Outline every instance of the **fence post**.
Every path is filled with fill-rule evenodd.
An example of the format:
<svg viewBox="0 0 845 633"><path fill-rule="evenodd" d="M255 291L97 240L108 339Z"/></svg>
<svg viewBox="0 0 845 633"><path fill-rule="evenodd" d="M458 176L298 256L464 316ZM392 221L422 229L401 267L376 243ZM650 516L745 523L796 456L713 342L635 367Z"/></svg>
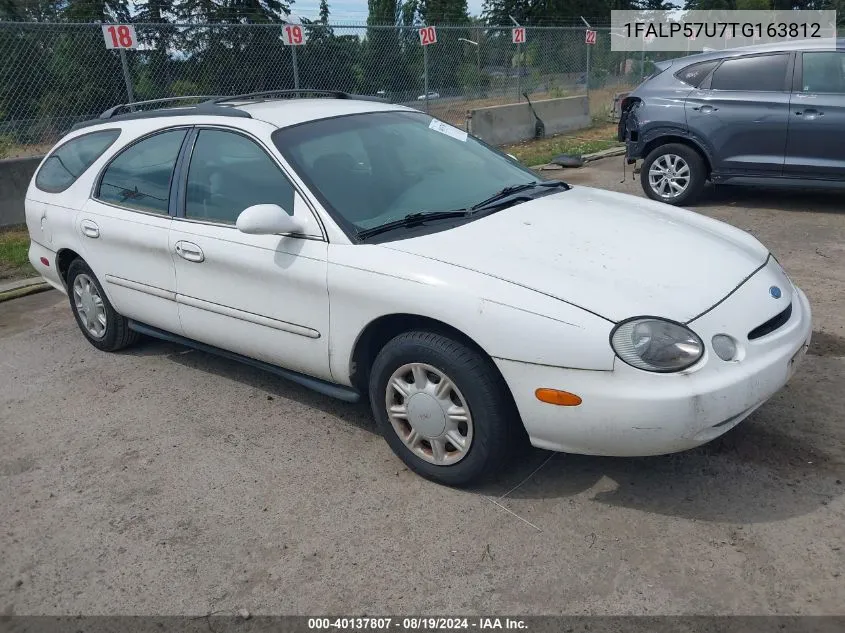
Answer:
<svg viewBox="0 0 845 633"><path fill-rule="evenodd" d="M522 103L521 102L522 93L521 88L521 73L522 65L521 44L517 44L517 55L518 59L517 72L517 94L518 102Z"/></svg>
<svg viewBox="0 0 845 633"><path fill-rule="evenodd" d="M589 98L590 88L589 84L590 78L590 66L591 44L585 44L587 49L586 54L586 81L585 86L586 90L586 94L589 102Z"/></svg>
<svg viewBox="0 0 845 633"><path fill-rule="evenodd" d="M424 58L424 89L425 107L425 111L428 115L429 111L429 83L428 60L428 50L429 46L423 46Z"/></svg>
<svg viewBox="0 0 845 633"><path fill-rule="evenodd" d="M126 54L124 48L120 48L119 53L128 97L128 101L131 105L134 101L133 87Z"/></svg>
<svg viewBox="0 0 845 633"><path fill-rule="evenodd" d="M294 81L295 88L297 91L300 87L300 84L298 68L297 53L297 45L291 45L290 47L292 54L292 63L293 67Z"/></svg>

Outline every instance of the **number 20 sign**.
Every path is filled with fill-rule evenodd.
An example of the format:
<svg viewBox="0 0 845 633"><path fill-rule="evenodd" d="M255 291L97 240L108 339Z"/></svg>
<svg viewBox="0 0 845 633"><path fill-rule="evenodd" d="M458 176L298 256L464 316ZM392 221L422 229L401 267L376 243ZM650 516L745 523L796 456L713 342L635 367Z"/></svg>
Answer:
<svg viewBox="0 0 845 633"><path fill-rule="evenodd" d="M107 49L133 49L137 48L137 38L134 26L128 25L102 25L102 31Z"/></svg>
<svg viewBox="0 0 845 633"><path fill-rule="evenodd" d="M288 24L283 27L283 41L285 45L293 46L304 45L306 42L305 34L301 26L297 24Z"/></svg>
<svg viewBox="0 0 845 633"><path fill-rule="evenodd" d="M434 26L428 26L419 29L418 34L419 32L420 41L422 46L426 46L434 44L437 42L436 30Z"/></svg>

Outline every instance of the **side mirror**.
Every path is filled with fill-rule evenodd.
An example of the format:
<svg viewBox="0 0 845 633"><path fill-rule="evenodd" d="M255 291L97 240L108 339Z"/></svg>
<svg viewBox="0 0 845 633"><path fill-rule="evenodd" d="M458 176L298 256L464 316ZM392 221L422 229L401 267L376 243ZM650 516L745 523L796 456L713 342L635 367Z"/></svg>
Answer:
<svg viewBox="0 0 845 633"><path fill-rule="evenodd" d="M264 235L301 232L304 228L304 224L297 218L288 214L279 206L275 204L259 204L247 208L237 217L236 226L239 231L248 234Z"/></svg>

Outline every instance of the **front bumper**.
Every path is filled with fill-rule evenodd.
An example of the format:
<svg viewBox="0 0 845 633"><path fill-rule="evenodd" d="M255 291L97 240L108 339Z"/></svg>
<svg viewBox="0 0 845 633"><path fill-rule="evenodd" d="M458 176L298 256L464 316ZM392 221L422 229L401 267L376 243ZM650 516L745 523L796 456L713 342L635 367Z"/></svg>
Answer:
<svg viewBox="0 0 845 633"><path fill-rule="evenodd" d="M635 369L616 359L614 371L590 371L534 365L499 359L494 360L511 389L531 443L540 448L573 453L614 456L642 456L671 453L692 448L710 441L734 427L783 387L793 374L809 344L812 330L811 309L806 296L783 275L774 261L713 310L689 324L703 340L707 349L701 361L688 370L675 374L656 374ZM712 353L709 342L716 333L749 332L760 320L760 301L772 299L766 294L774 278L790 291L783 296L792 306L791 318L774 332L753 341L741 340L739 360L725 362ZM566 390L582 397L580 406L566 407L546 404L536 399L535 390L543 387ZM748 307L755 302L759 305L756 311Z"/></svg>

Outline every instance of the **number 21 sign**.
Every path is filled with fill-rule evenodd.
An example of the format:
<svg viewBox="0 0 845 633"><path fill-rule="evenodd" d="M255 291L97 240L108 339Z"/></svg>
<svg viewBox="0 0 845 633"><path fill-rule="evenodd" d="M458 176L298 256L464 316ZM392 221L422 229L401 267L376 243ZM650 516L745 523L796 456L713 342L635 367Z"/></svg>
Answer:
<svg viewBox="0 0 845 633"><path fill-rule="evenodd" d="M520 44L525 43L525 27L517 27L512 29L512 42L515 44Z"/></svg>
<svg viewBox="0 0 845 633"><path fill-rule="evenodd" d="M283 40L285 45L294 46L302 45L306 43L306 38L303 30L301 26L297 24L288 24L283 27Z"/></svg>
<svg viewBox="0 0 845 633"><path fill-rule="evenodd" d="M134 26L128 25L102 25L102 31L107 49L133 49L137 48L137 38Z"/></svg>

